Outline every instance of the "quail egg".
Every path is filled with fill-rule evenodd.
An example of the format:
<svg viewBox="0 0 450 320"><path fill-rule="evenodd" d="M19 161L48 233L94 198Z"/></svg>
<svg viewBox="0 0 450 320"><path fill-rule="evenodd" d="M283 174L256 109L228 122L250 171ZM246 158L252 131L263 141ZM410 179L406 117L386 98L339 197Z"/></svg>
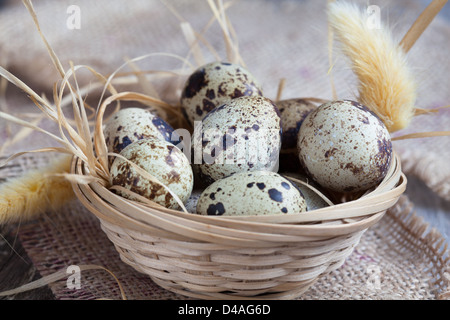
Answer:
<svg viewBox="0 0 450 320"><path fill-rule="evenodd" d="M317 106L308 101L300 98L294 98L278 101L276 104L279 109L281 117L282 127L283 132L282 141L282 149L291 149L297 147L297 138L300 127L302 123L306 117L310 112L316 108Z"/></svg>
<svg viewBox="0 0 450 320"><path fill-rule="evenodd" d="M301 192L292 182L276 173L265 171L255 171L253 172L241 172L214 182L203 191L198 201L196 210L197 214L206 215L221 215L225 216L238 215L270 215L300 213L306 211L306 202Z"/></svg>
<svg viewBox="0 0 450 320"><path fill-rule="evenodd" d="M281 115L282 131L283 131L280 158L280 169L288 171L298 171L302 169L297 154L297 139L299 130L302 123L305 118L310 112L316 108L316 105L304 99L298 98L290 98L292 99L281 100L276 103Z"/></svg>
<svg viewBox="0 0 450 320"><path fill-rule="evenodd" d="M298 140L299 159L307 174L322 186L331 190L339 192L353 192L366 190L378 184L385 176L390 166L393 150L389 132L383 122L371 110L357 102L348 100L326 102L308 115L300 128Z"/></svg>
<svg viewBox="0 0 450 320"><path fill-rule="evenodd" d="M262 95L262 91L261 86L252 74L240 65L224 62L212 62L200 67L191 74L187 80L183 89L181 97L181 105L187 119L193 125L195 121L200 121L207 113L227 100L243 96L249 96Z"/></svg>
<svg viewBox="0 0 450 320"><path fill-rule="evenodd" d="M187 212L192 213L196 213L196 208L198 201L199 198L203 190L203 189L196 188L194 184L194 188L190 196L185 205Z"/></svg>
<svg viewBox="0 0 450 320"><path fill-rule="evenodd" d="M278 171L278 159L281 143L281 125L279 112L277 107L270 99L259 96L244 96L230 100L209 112L202 121L201 128L194 131L194 166L198 166L198 173L207 184L237 172L263 170L272 171Z"/></svg>
<svg viewBox="0 0 450 320"><path fill-rule="evenodd" d="M147 110L140 108L124 108L112 115L105 124L104 131L105 140L107 147L110 152L119 153L128 145L138 140L150 137L155 137L172 143L178 146L179 140L179 136L170 125L158 116Z"/></svg>
<svg viewBox="0 0 450 320"><path fill-rule="evenodd" d="M120 154L122 156L146 171L167 187L172 192L184 203L185 203L191 194L193 187L193 173L188 159L182 151L169 142L152 137L136 141L124 148ZM139 195L171 209L179 209L178 203L168 190L158 183L151 181L142 175L129 163L121 158L117 157L110 168L111 184L121 186ZM119 194L130 199L135 199L126 193L118 191Z"/></svg>

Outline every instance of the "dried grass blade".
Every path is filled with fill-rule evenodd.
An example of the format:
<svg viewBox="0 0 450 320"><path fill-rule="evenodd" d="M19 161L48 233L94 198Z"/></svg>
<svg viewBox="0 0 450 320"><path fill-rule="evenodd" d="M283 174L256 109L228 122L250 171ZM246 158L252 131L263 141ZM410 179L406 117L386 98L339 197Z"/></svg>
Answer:
<svg viewBox="0 0 450 320"><path fill-rule="evenodd" d="M21 286L17 288L1 292L0 291L0 296L6 296L13 295L35 289L40 288L63 279L68 278L67 269L63 269L55 272L51 274L29 283ZM113 272L106 268L102 266L96 265L77 265L80 269L80 271L97 270L103 270L108 272L116 281L119 287L122 299L126 300L127 299L123 288L120 282Z"/></svg>
<svg viewBox="0 0 450 320"><path fill-rule="evenodd" d="M190 51L186 58L187 61L190 55L193 50L193 46L198 47L198 41L201 40L202 42L216 58L217 61L220 61L221 59L217 52L214 48L203 36L204 34L209 28L215 20L215 16L209 20L209 21L205 26L202 31L198 34L193 30L191 25L189 26L192 30L196 37L195 42L191 43L188 39L186 39L188 43L190 47ZM183 24L189 24L183 16L171 5L167 1L161 0L161 1L174 15L180 22L183 29ZM197 62L198 66L202 65ZM186 34L185 37L186 38Z"/></svg>
<svg viewBox="0 0 450 320"><path fill-rule="evenodd" d="M68 182L73 183L85 185L92 183L97 182L103 185L104 185L104 181L102 179L92 176L75 174L67 173L55 173L47 176L61 177L68 181Z"/></svg>
<svg viewBox="0 0 450 320"><path fill-rule="evenodd" d="M197 65L200 66L205 65L206 61L204 57L198 44L198 40L192 27L190 23L186 22L182 22L184 23L181 23L181 29L190 48L192 52Z"/></svg>
<svg viewBox="0 0 450 320"><path fill-rule="evenodd" d="M152 84L146 77L145 75L136 64L135 62L126 57L125 56L125 61L127 62L129 66L134 72L133 72L137 78L139 83L143 90L143 93L154 97L158 99L160 99L160 97L154 86Z"/></svg>
<svg viewBox="0 0 450 320"><path fill-rule="evenodd" d="M76 88L76 93L71 91L73 98L74 96L73 103L74 114L76 115L75 120L77 127L82 139L86 146L85 154L88 159L89 166L92 168L95 168L97 163L94 151L91 134L89 120L86 113L86 109L82 97L79 95L80 89L78 85L78 81L76 79L76 75L73 64L71 62L71 70L73 74L75 82ZM77 98L78 98L80 105L77 104Z"/></svg>
<svg viewBox="0 0 450 320"><path fill-rule="evenodd" d="M22 0L23 3L29 12L33 20L42 39L49 53L53 63L59 73L60 73L61 77L64 77L65 73L61 63L54 51L46 39L41 30L39 22L31 1L32 0Z"/></svg>
<svg viewBox="0 0 450 320"><path fill-rule="evenodd" d="M7 139L0 148L0 155L3 154L4 150L6 150L9 146L13 145L29 136L34 130L34 129L27 127L23 127L12 137ZM30 123L35 126L38 126L39 122L43 121L42 120L45 116L46 115L42 114L32 121ZM10 124L10 122L7 123Z"/></svg>
<svg viewBox="0 0 450 320"><path fill-rule="evenodd" d="M237 49L237 45L233 43L230 34L228 26L228 22L225 17L225 12L223 4L222 5L220 0L218 5L212 0L207 0L208 3L212 11L222 30L226 48L228 62L232 63L236 63L244 65L243 61L240 57L239 52Z"/></svg>
<svg viewBox="0 0 450 320"><path fill-rule="evenodd" d="M430 109L420 108L416 108L415 111L415 115L422 115L433 114L439 112L441 109L450 108L450 105L447 105L439 107Z"/></svg>
<svg viewBox="0 0 450 320"><path fill-rule="evenodd" d="M436 16L442 9L449 0L433 0L419 16L405 35L401 41L400 45L406 53L408 52L433 20Z"/></svg>
<svg viewBox="0 0 450 320"><path fill-rule="evenodd" d="M47 103L47 101L37 94L28 86L22 81L15 76L7 70L0 66L0 75L14 85L26 93L38 106L42 107L42 111L50 118L54 118L55 112L53 108Z"/></svg>
<svg viewBox="0 0 450 320"><path fill-rule="evenodd" d="M332 27L328 21L328 55L329 71L328 73L331 87L332 95L333 100L338 100L337 96L336 89L334 81L333 72L333 65L334 67L333 58L333 49L334 31ZM329 4L335 1L333 0L328 0L328 4Z"/></svg>
<svg viewBox="0 0 450 320"><path fill-rule="evenodd" d="M66 141L48 131L45 130L32 123L18 118L6 113L0 111L0 118L2 118L8 121L10 121L14 123L37 131L45 134L49 136L66 147Z"/></svg>
<svg viewBox="0 0 450 320"><path fill-rule="evenodd" d="M127 61L120 66L109 75L105 83L105 87L99 100L99 107L106 91L107 86L109 86L120 70L129 65L130 62L136 62L152 57L158 57L156 56L164 57L168 57L173 58L180 61L189 66L192 70L196 67L185 58L175 54L166 53L162 52L155 52L153 53L152 53L137 57Z"/></svg>
<svg viewBox="0 0 450 320"><path fill-rule="evenodd" d="M282 98L283 91L285 87L286 81L286 79L285 78L281 78L279 82L277 93L275 101L276 102L280 101Z"/></svg>
<svg viewBox="0 0 450 320"><path fill-rule="evenodd" d="M424 132L408 134L403 135L391 138L392 141L404 140L409 139L426 138L435 137L450 136L450 131L434 131L430 132Z"/></svg>
<svg viewBox="0 0 450 320"><path fill-rule="evenodd" d="M0 167L4 166L8 163L21 156L25 154L32 153L52 152L71 154L73 154L67 150L63 148L53 147L47 147L49 148L44 148L33 150L25 151L16 153L10 156L1 162L0 163Z"/></svg>

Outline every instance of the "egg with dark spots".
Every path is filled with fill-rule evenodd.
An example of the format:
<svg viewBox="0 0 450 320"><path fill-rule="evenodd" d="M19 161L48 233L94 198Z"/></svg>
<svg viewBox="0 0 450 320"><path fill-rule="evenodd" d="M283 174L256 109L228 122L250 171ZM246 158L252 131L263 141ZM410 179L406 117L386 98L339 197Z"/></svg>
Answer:
<svg viewBox="0 0 450 320"><path fill-rule="evenodd" d="M379 184L386 175L390 167L393 153L390 134L385 125L376 114L357 102L349 100L342 100L325 103L309 113L300 128L297 145L299 154L299 159L307 174L323 187L338 192L353 192L367 190Z"/></svg>
<svg viewBox="0 0 450 320"><path fill-rule="evenodd" d="M116 186L120 186L130 191L166 207L172 209L179 209L180 207L172 192L184 203L186 202L192 193L194 180L192 171L189 160L182 151L172 144L163 140L152 137L146 139L142 139L134 142L122 150L120 154L122 156L147 172L160 183L155 182L143 175L127 161L121 158L117 157L111 165L110 174L111 185ZM117 191L117 193L126 198L135 200L139 198L122 191ZM165 185L170 191L170 192L164 187Z"/></svg>
<svg viewBox="0 0 450 320"><path fill-rule="evenodd" d="M187 80L183 88L180 102L187 120L193 125L195 121L199 121L210 111L222 103L228 100L243 96L262 96L262 91L261 86L252 74L245 68L239 65L225 62L212 62L200 67L191 74Z"/></svg>
<svg viewBox="0 0 450 320"><path fill-rule="evenodd" d="M282 149L286 150L288 149L292 149L296 150L298 133L301 125L308 114L318 106L304 99L298 98L293 98L279 101L276 104L280 112L283 132L282 141Z"/></svg>
<svg viewBox="0 0 450 320"><path fill-rule="evenodd" d="M180 142L180 137L170 125L161 118L150 111L142 108L124 108L113 114L106 122L103 130L108 151L115 153L119 153L126 147L137 140L154 137L170 142L175 145L179 146Z"/></svg>
<svg viewBox="0 0 450 320"><path fill-rule="evenodd" d="M185 204L185 209L186 207L187 212L196 214L196 208L198 200L203 190L204 189L201 189L195 188L195 184L191 194L189 198Z"/></svg>
<svg viewBox="0 0 450 320"><path fill-rule="evenodd" d="M281 123L278 108L270 99L258 96L253 97L243 96L229 101L210 111L203 120L200 126L196 127L193 140L194 148L194 166L198 167L199 176L209 183L235 173L241 172L265 170L270 171L278 171L278 160L281 144Z"/></svg>
<svg viewBox="0 0 450 320"><path fill-rule="evenodd" d="M241 172L216 181L204 189L198 200L196 210L197 214L217 216L250 215L263 215L296 214L306 212L306 201L299 188L289 180L274 172L264 171L255 171L253 172Z"/></svg>
<svg viewBox="0 0 450 320"><path fill-rule="evenodd" d="M277 106L279 109L281 117L282 129L282 143L279 162L280 170L287 171L300 171L301 167L298 156L297 149L297 139L299 130L301 125L308 114L318 106L304 99L298 98L290 98L292 99L287 99L276 102Z"/></svg>

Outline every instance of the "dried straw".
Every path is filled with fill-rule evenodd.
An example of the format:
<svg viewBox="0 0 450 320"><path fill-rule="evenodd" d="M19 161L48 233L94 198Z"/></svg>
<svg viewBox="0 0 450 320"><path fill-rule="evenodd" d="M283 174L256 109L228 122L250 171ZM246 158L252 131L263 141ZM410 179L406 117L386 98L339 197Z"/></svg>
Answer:
<svg viewBox="0 0 450 320"><path fill-rule="evenodd" d="M400 47L402 47L405 52L408 52L437 15L442 9L449 0L433 0L420 15L408 31L403 38L400 43Z"/></svg>
<svg viewBox="0 0 450 320"><path fill-rule="evenodd" d="M59 280L67 278L67 270L61 270L54 273L19 287L13 289L0 292L0 296L8 296L13 295L35 289L42 287L55 282ZM101 266L95 265L78 265L80 271L97 270L103 270L107 272L115 279L117 283L123 300L127 300L125 293L121 284L117 277L109 270Z"/></svg>
<svg viewBox="0 0 450 320"><path fill-rule="evenodd" d="M406 54L445 4L447 0L435 0L422 12L398 45L388 27L384 25L376 29L367 22L367 14L354 4L343 1L335 2L330 0L328 15L330 27L329 35L335 34L342 47L342 51L349 59L353 70L358 79L358 101L376 113L382 120L388 129L392 133L408 127L413 117L424 114L436 113L440 108L428 110L416 107L416 81L407 61ZM396 138L396 140L450 135L449 131L419 133Z"/></svg>
<svg viewBox="0 0 450 320"><path fill-rule="evenodd" d="M406 179L401 170L399 158L395 155L389 172L380 184L357 199L341 203L334 203L322 196L331 206L303 214L289 214L281 216L254 216L220 217L194 215L187 212L181 203L182 210L167 209L138 197L136 201L123 198L112 192L109 179L108 152L102 130L106 108L119 101L135 101L173 115L182 120L180 108L162 100L148 81L147 73L138 69L134 62L157 56L173 57L183 64L182 70L170 70L165 74L185 75L184 66L188 65L191 71L195 66L188 59L165 53L155 53L128 60L109 76L103 76L88 66L71 64L66 72L42 32L30 0L22 0L32 17L56 68L61 76L61 81L53 86L53 103L38 95L19 79L0 66L0 75L24 91L47 118L59 125L59 136L46 131L34 124L0 111L1 118L48 135L62 146L58 148L45 148L31 152L58 152L70 154L73 158L70 174L65 172L56 175L69 181L77 197L100 221L103 229L115 244L123 260L138 270L151 276L156 283L175 292L202 298L247 297L293 298L303 292L322 275L341 266L358 242L365 230L379 221L386 210L395 204L406 188ZM414 86L407 72L400 50L396 60L382 60L383 67L379 67L377 59L367 58L362 86L374 85L372 93L360 92L363 104L367 96L376 92L382 95L381 101L394 103L385 109L397 114L410 113L414 104ZM210 20L218 23L223 33L228 61L245 65L240 53L236 34L226 14L229 3L207 0L214 17ZM94 87L103 89L93 120L88 114L89 107L84 101L85 88L78 87L76 73L83 69L90 71L97 81ZM196 33L187 22L182 22L182 29L196 63L203 63L204 59L198 44L204 40L200 33ZM358 13L353 8L345 6L345 12L331 11L331 23L337 34L344 35L339 27L343 22L350 26L353 17L347 17L348 12ZM134 81L140 83L146 92L116 92L114 81ZM386 36L378 39L369 37L366 44L350 39L354 52L361 53L360 47L378 42L383 49L386 41L389 49L396 48ZM391 76L385 70L397 70L398 74L391 78L390 85L398 85L405 89L391 91L378 79L369 80L368 71L376 75ZM74 119L68 119L63 108L64 102L72 104ZM133 69L133 80L119 73L126 65ZM389 113L388 125L394 132L399 126ZM211 261L211 254L221 252L222 260ZM355 30L362 30L364 37L367 31L359 25L360 21L354 21ZM144 176L166 187L147 172L141 171ZM278 97L281 97L284 82L280 82ZM285 257L286 265L280 266L280 256ZM314 98L307 99L317 102L325 100ZM384 51L375 57L386 57ZM11 156L7 162L23 153ZM49 189L57 187L49 183ZM396 82L399 75L403 78Z"/></svg>
<svg viewBox="0 0 450 320"><path fill-rule="evenodd" d="M148 78L147 74L152 74L157 81L161 77L173 76L177 78L187 74L198 66L189 62L188 58L181 57L170 53L152 53L132 59L128 59L111 74L107 76L102 75L89 66L70 63L70 68L65 72L62 64L41 30L37 16L30 0L22 0L25 6L29 12L43 41L55 67L61 76L61 82L54 84L53 95L53 103L37 94L23 82L7 70L0 66L0 76L25 92L39 109L42 113L39 118L34 121L26 121L5 112L0 111L0 117L10 122L25 127L12 141L21 140L33 130L47 135L57 142L61 147L52 147L16 153L0 164L2 166L25 153L42 152L58 152L72 155L82 160L88 165L90 178L68 174L61 169L59 177L66 177L67 183L76 181L81 184L97 181L104 185L109 187L108 153L104 139L102 128L105 110L112 102L129 101L134 101L153 108L168 117L170 123L180 127L188 127L187 122L180 110L180 106L170 104L161 100ZM197 44L200 39L207 44L202 35L211 25L216 20L223 30L227 49L228 61L244 64L239 52L236 40L236 35L224 12L234 3L227 3L207 1L214 15L202 33L196 33L187 21L183 21L182 30L191 49L189 55L192 53L197 64L205 62ZM139 61L158 56L170 57L178 60L189 67L189 71L183 70L147 71L143 72L134 64ZM87 111L93 109L84 102L84 96L90 92L103 87L97 108L90 116ZM82 69L86 69L98 80L85 87L80 89L75 75ZM139 83L146 93L130 92L119 92L115 89L114 84L128 84ZM59 132L58 136L38 126L39 122L43 118L47 118L58 124ZM74 119L70 119L65 115L64 108L71 103ZM130 78L128 74L119 74L125 66L131 67L135 76ZM147 178L168 188L150 174L140 170ZM5 210L4 215L19 214L21 212ZM48 188L52 189L52 180L48 180ZM217 56L211 45L206 47ZM183 205L178 199L181 209L186 210ZM118 111L120 107L119 103L113 111ZM111 95L104 99L107 92ZM32 215L26 215L21 218L26 218ZM171 192L176 200L178 197ZM69 95L64 94L68 89ZM29 211L34 210L30 206Z"/></svg>

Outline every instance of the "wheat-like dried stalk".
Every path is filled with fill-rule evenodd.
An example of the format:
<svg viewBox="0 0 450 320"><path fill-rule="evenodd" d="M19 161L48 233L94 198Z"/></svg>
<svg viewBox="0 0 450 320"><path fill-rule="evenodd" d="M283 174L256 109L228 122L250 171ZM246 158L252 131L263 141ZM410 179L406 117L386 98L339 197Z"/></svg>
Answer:
<svg viewBox="0 0 450 320"><path fill-rule="evenodd" d="M74 198L72 188L65 175L70 175L71 156L64 156L51 163L48 167L38 170L34 170L21 177L12 179L0 185L0 224L15 223L30 220L50 209L55 210L61 207L70 200Z"/></svg>
<svg viewBox="0 0 450 320"><path fill-rule="evenodd" d="M376 28L368 22L368 15L360 8L353 3L342 1L329 1L328 8L328 16L330 28L330 35L335 35L341 44L343 53L349 58L352 69L358 79L358 100L369 108L381 118L391 133L408 127L414 117L419 115L436 113L441 108L431 109L420 108L415 105L417 96L416 91L417 84L407 60L406 55L440 10L441 10L448 0L433 0L430 4L420 15L399 43L395 40L389 27L385 25ZM450 131L417 133L412 135L398 137L397 140L412 138L432 137L446 135L450 135Z"/></svg>
<svg viewBox="0 0 450 320"><path fill-rule="evenodd" d="M367 15L357 5L347 2L334 2L329 4L329 21L338 39L342 44L342 51L349 59L352 65L352 69L358 78L358 101L370 108L383 120L390 132L396 131L406 127L413 117L416 98L416 82L408 65L405 53L393 38L386 25L377 30L367 23Z"/></svg>

